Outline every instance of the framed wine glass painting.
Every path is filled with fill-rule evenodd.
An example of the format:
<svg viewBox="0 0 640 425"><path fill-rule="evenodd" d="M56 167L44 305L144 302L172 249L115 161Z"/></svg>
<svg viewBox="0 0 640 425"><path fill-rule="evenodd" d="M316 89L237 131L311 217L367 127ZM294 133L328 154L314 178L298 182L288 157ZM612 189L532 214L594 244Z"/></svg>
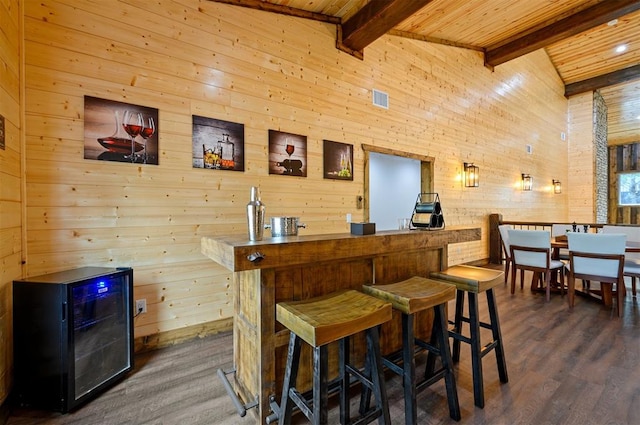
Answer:
<svg viewBox="0 0 640 425"><path fill-rule="evenodd" d="M84 96L84 158L88 159L158 165L158 109L92 97Z"/></svg>
<svg viewBox="0 0 640 425"><path fill-rule="evenodd" d="M353 145L326 140L323 140L323 161L324 179L353 180Z"/></svg>
<svg viewBox="0 0 640 425"><path fill-rule="evenodd" d="M269 130L269 174L278 174L282 175L307 177L307 137L300 135L273 130Z"/></svg>
<svg viewBox="0 0 640 425"><path fill-rule="evenodd" d="M220 170L244 171L244 125L236 123L199 116L192 115L192 148L193 168L200 168Z"/></svg>

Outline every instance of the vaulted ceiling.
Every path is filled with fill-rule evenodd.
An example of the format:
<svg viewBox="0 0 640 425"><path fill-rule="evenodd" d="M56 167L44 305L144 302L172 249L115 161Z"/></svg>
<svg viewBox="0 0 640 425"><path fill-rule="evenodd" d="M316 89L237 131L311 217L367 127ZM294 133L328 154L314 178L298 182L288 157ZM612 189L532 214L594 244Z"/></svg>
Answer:
<svg viewBox="0 0 640 425"><path fill-rule="evenodd" d="M565 84L566 97L599 89L609 109L609 143L624 143L640 140L640 28L640 0L630 0L213 0L220 2L331 23L337 26L337 47L357 57L364 58L367 46L385 34L480 51L484 53L485 65L494 67L536 50L544 48ZM616 52L616 48L623 45L627 48L624 52Z"/></svg>

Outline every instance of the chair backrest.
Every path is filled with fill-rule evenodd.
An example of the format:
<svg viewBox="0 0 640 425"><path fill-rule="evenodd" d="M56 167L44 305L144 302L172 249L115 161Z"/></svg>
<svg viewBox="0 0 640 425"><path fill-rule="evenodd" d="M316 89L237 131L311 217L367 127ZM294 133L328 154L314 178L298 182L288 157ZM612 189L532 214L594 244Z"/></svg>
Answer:
<svg viewBox="0 0 640 425"><path fill-rule="evenodd" d="M575 233L571 232L567 234L568 238L568 245L570 252L580 252L596 254L625 254L626 239L626 235L622 234L615 234ZM586 258L575 257L573 263L573 272L579 274L583 274L607 277L614 277L618 276L619 264L617 260Z"/></svg>
<svg viewBox="0 0 640 425"><path fill-rule="evenodd" d="M607 234L622 234L626 235L626 245L634 247L640 247L640 226L627 226L607 225L603 225L602 229L602 233ZM640 260L640 253L635 253L625 252L625 260Z"/></svg>
<svg viewBox="0 0 640 425"><path fill-rule="evenodd" d="M508 231L513 228L512 227L511 225L507 225L503 224L504 225L499 225L498 227L500 234L504 251L508 259L511 255L510 250L510 245Z"/></svg>
<svg viewBox="0 0 640 425"><path fill-rule="evenodd" d="M550 241L550 232L543 230L526 230L510 229L508 233L509 240L513 257L512 259L516 265L532 266L537 267L546 267L548 259L550 255L551 246ZM548 249L546 252L532 252L517 249L517 247L540 248Z"/></svg>
<svg viewBox="0 0 640 425"><path fill-rule="evenodd" d="M570 224L552 224L551 233L551 237L554 237L564 235L568 232L567 231L571 232L573 230L573 226Z"/></svg>

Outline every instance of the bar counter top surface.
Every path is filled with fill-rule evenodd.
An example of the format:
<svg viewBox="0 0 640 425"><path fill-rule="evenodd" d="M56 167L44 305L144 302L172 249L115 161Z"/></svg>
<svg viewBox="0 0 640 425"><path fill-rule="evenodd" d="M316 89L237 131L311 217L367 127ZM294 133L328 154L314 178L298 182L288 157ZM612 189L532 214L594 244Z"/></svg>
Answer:
<svg viewBox="0 0 640 425"><path fill-rule="evenodd" d="M234 272L247 270L289 266L335 260L379 255L385 253L439 247L454 243L477 241L481 238L481 228L453 228L439 230L396 230L380 231L370 235L355 235L347 233L274 237L265 237L260 241L249 241L247 234L228 235L213 237L204 236L201 240L201 253ZM251 261L249 257L257 252L262 256L261 260Z"/></svg>

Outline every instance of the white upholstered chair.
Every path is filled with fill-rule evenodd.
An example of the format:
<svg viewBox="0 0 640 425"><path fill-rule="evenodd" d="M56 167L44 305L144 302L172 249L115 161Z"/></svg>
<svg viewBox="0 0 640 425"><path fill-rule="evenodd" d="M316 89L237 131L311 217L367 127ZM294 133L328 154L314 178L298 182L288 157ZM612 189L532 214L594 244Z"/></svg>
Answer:
<svg viewBox="0 0 640 425"><path fill-rule="evenodd" d="M636 297L636 279L640 277L640 226L635 226L605 225L602 228L602 233L607 234L626 234L626 244L627 248L625 252L624 275L631 278L632 291L632 295Z"/></svg>
<svg viewBox="0 0 640 425"><path fill-rule="evenodd" d="M513 270L511 278L511 293L515 293L515 276L517 270L528 270L533 272L532 289L534 288L534 282L539 282L543 276L546 290L546 300L550 301L551 275L551 271L561 271L565 264L560 261L551 259L551 245L550 232L543 230L521 230L513 229L508 231L510 246ZM564 288L564 282L563 273L559 273L561 280L561 287ZM521 278L521 288L523 287L522 276Z"/></svg>
<svg viewBox="0 0 640 425"><path fill-rule="evenodd" d="M624 279L624 262L626 239L626 235L620 234L568 233L569 257L569 287L568 292L569 306L573 308L575 299L575 279L580 279L600 282L603 301L606 304L611 301L614 293L613 288L615 284L617 303L617 313L620 317L625 290Z"/></svg>

